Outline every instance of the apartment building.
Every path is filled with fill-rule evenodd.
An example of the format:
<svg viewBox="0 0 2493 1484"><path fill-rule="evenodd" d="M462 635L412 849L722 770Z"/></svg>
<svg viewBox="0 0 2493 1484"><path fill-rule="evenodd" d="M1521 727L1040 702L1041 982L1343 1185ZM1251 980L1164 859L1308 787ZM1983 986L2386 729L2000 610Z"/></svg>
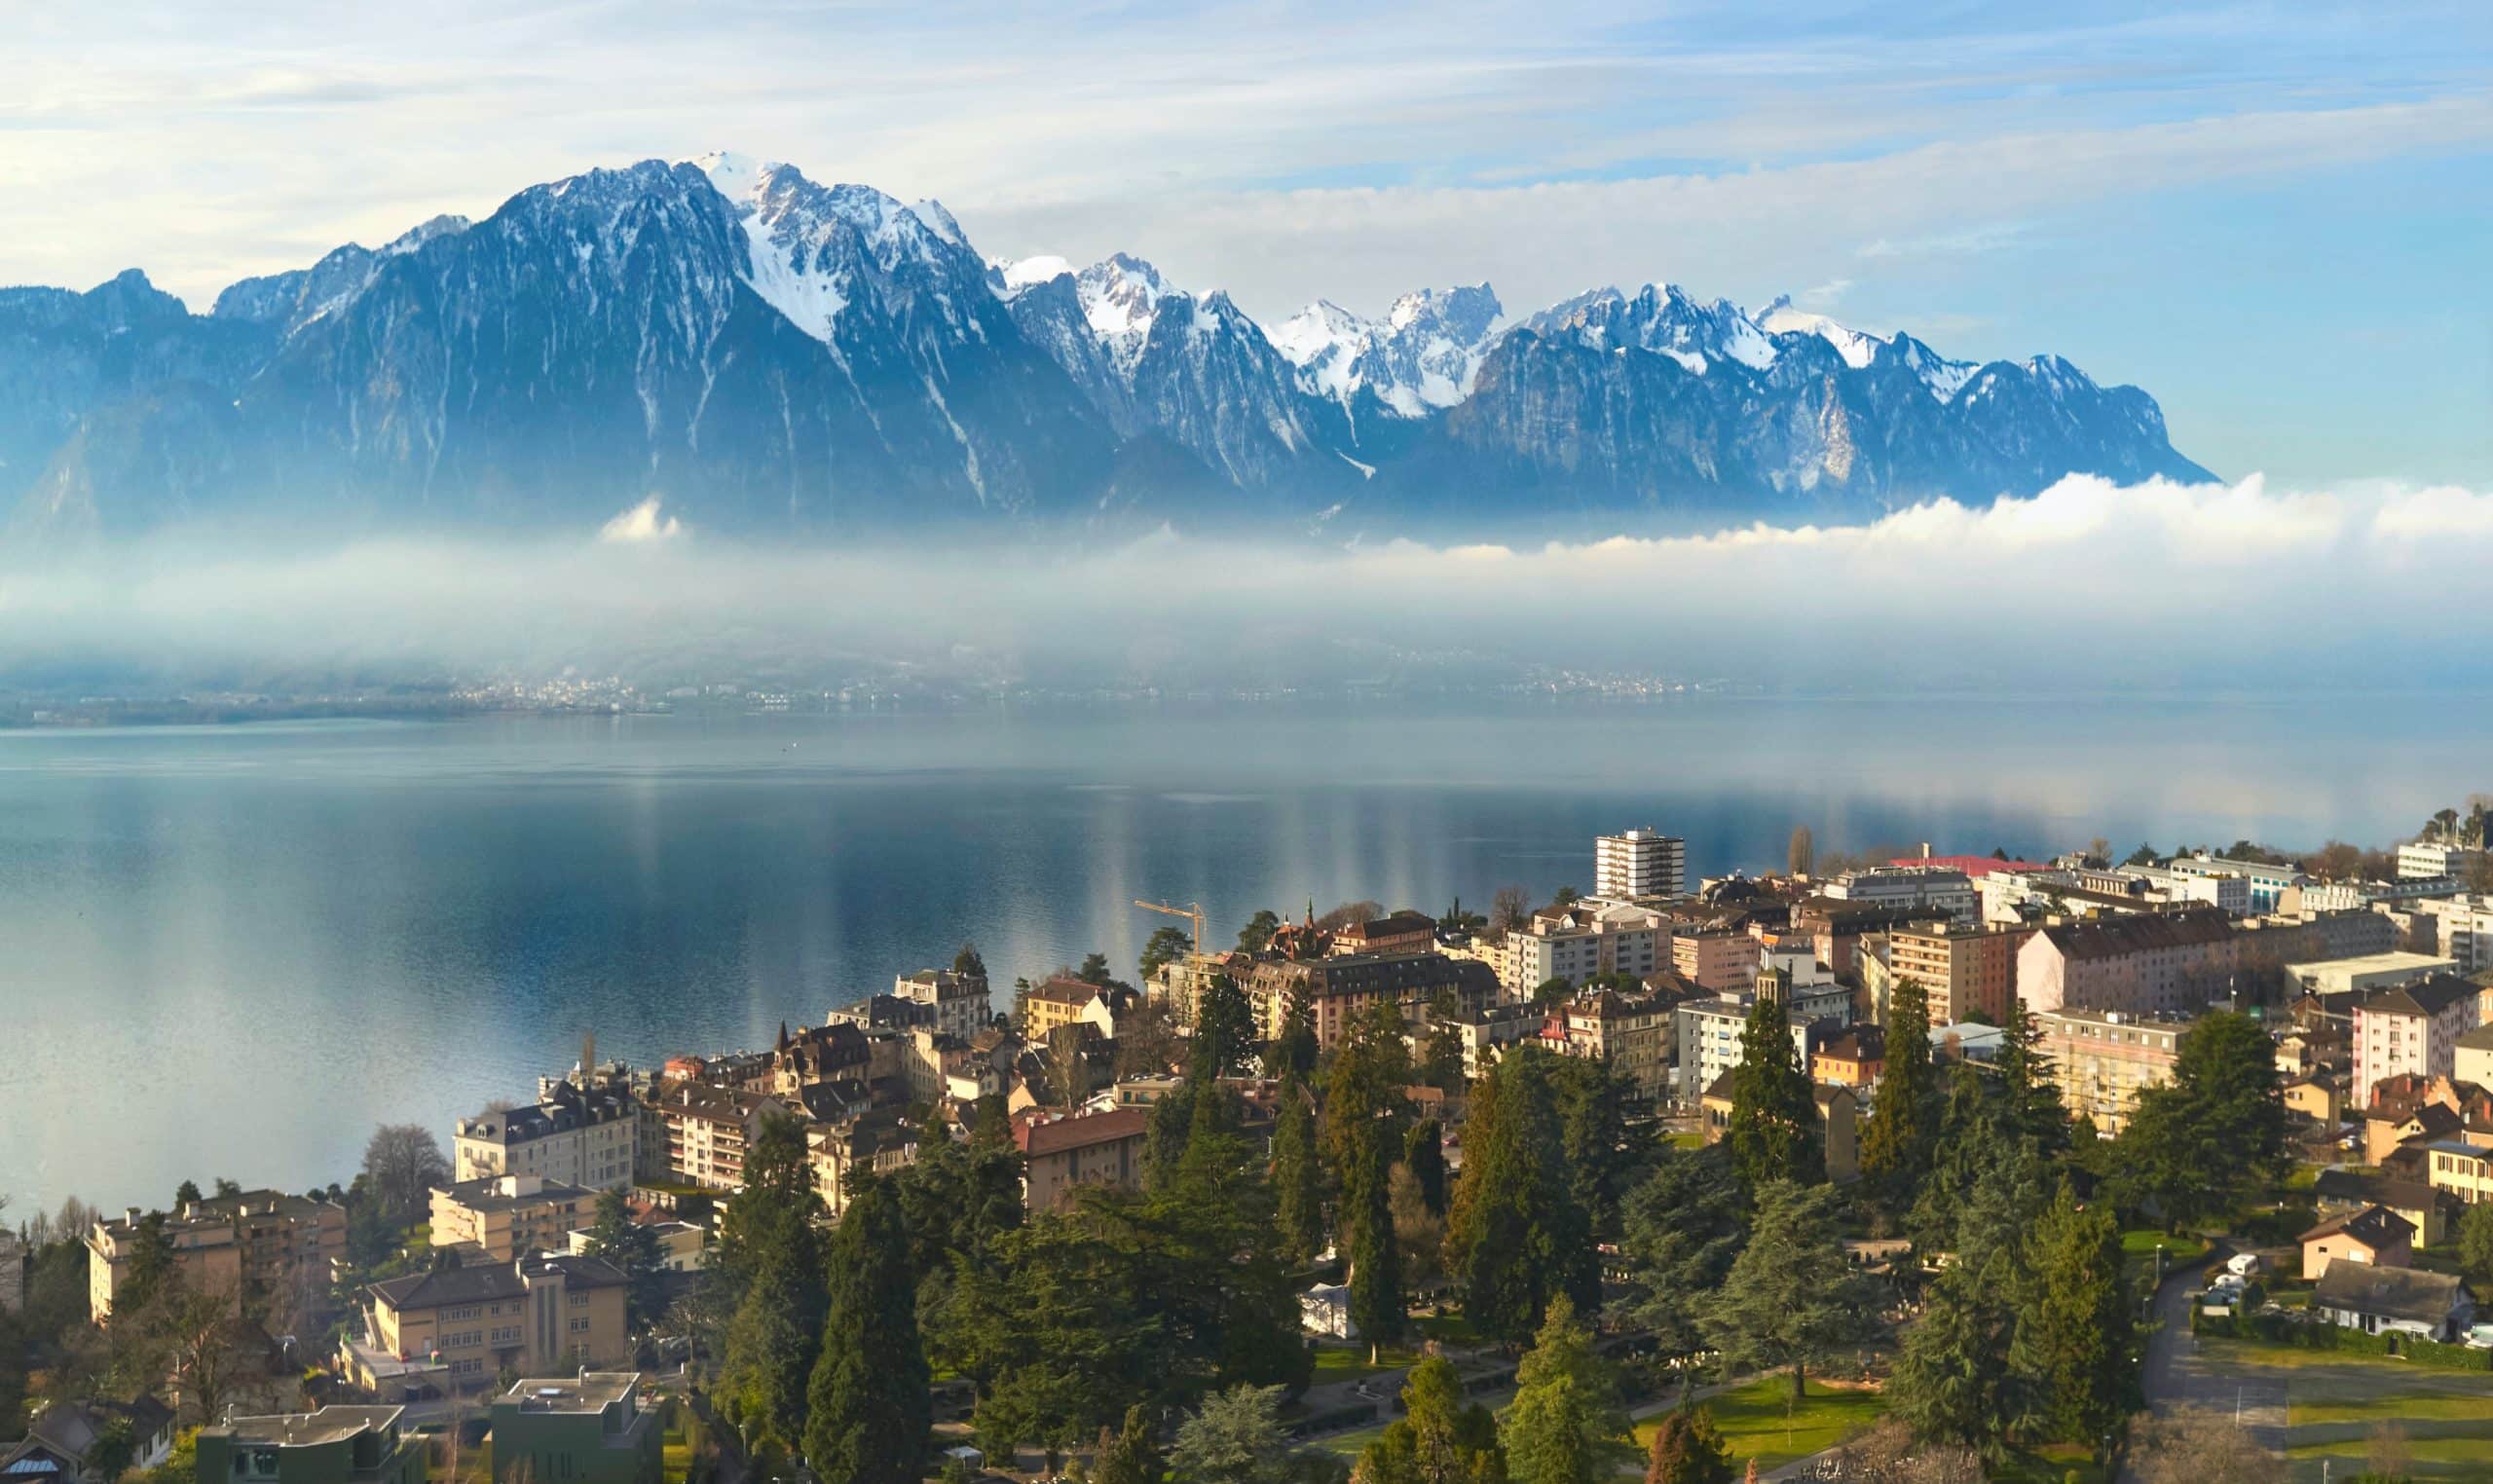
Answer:
<svg viewBox="0 0 2493 1484"><path fill-rule="evenodd" d="M2044 925L2019 947L2016 985L2020 1002L2037 1013L2062 1010L2115 1011L2134 1017L2196 1013L2231 993L2237 965L2235 934L2227 918L2215 911L2200 910L2127 915Z"/></svg>
<svg viewBox="0 0 2493 1484"><path fill-rule="evenodd" d="M1859 1089L1868 1087L1882 1077L1885 1046L1883 1030L1878 1025L1856 1024L1827 1038L1812 1051L1809 1065L1812 1082L1827 1086Z"/></svg>
<svg viewBox="0 0 2493 1484"><path fill-rule="evenodd" d="M1825 884L1822 895L1840 901L1927 911L1969 922L1981 920L1982 899L1971 877L1962 870L1947 867L1916 865L1870 868L1845 873Z"/></svg>
<svg viewBox="0 0 2493 1484"><path fill-rule="evenodd" d="M186 1221L225 1221L234 1227L246 1295L265 1295L286 1290L295 1296L295 1317L310 1317L304 1311L321 1307L345 1251L348 1220L344 1206L334 1202L282 1193L265 1188L188 1203L179 1213Z"/></svg>
<svg viewBox="0 0 2493 1484"><path fill-rule="evenodd" d="M1758 940L1744 925L1717 922L1693 925L1681 921L1670 927L1671 966L1677 975L1710 993L1743 992L1750 986L1758 966Z"/></svg>
<svg viewBox="0 0 2493 1484"><path fill-rule="evenodd" d="M457 1182L523 1173L598 1190L630 1186L639 1161L640 1107L632 1091L619 1082L583 1085L559 1080L546 1089L539 1103L460 1120L454 1127L453 1174Z"/></svg>
<svg viewBox="0 0 2493 1484"><path fill-rule="evenodd" d="M876 1109L829 1125L817 1125L806 1130L807 1156L816 1193L835 1221L844 1214L854 1177L867 1170L878 1175L891 1174L914 1163L917 1152L917 1132L900 1109Z"/></svg>
<svg viewBox="0 0 2493 1484"><path fill-rule="evenodd" d="M803 1118L802 1105L763 1094L692 1082L662 1083L645 1107L644 1173L651 1181L694 1184L716 1191L733 1192L742 1188L744 1154L768 1117Z"/></svg>
<svg viewBox="0 0 2493 1484"><path fill-rule="evenodd" d="M2117 867L2109 875L2141 885L2141 896L2149 902L2177 904L2188 903L2208 906L2234 916L2249 915L2252 909L2252 887L2247 876L2227 874L2206 874L2178 872L2164 867ZM2084 878L2091 873L2081 872L2081 884L2093 884Z"/></svg>
<svg viewBox="0 0 2493 1484"><path fill-rule="evenodd" d="M927 969L896 979L892 993L896 998L933 1009L935 1028L966 1040L992 1020L988 984L985 975L943 969Z"/></svg>
<svg viewBox="0 0 2493 1484"><path fill-rule="evenodd" d="M2240 860L2202 854L2175 857L2164 869L2177 876L2233 877L2242 880L2249 895L2248 911L2254 914L2278 910L2283 893L2308 885L2308 878L2293 865Z"/></svg>
<svg viewBox="0 0 2493 1484"><path fill-rule="evenodd" d="M2190 1021L2179 1018L2140 1018L2116 1011L2062 1010L2036 1012L2035 1022L2041 1037L2039 1053L2050 1061L2069 1115L2090 1118L2101 1136L2121 1132L2137 1109L2139 1094L2146 1088L2171 1083L2177 1058L2178 1040Z"/></svg>
<svg viewBox="0 0 2493 1484"><path fill-rule="evenodd" d="M1241 984L1251 972L1255 961L1252 955L1234 949L1212 953L1186 953L1163 965L1145 988L1146 997L1166 1008L1174 1026L1191 1033L1203 997L1223 981Z"/></svg>
<svg viewBox="0 0 2493 1484"><path fill-rule="evenodd" d="M1912 979L1925 988L1931 1020L1960 1021L1980 1013L1994 1024L2006 1024L2016 1004L2018 954L2036 930L2030 927L1976 926L1949 923L1895 928L1888 932L1885 966L1891 981Z"/></svg>
<svg viewBox="0 0 2493 1484"><path fill-rule="evenodd" d="M1619 835L1596 836L1595 848L1594 896L1624 901L1648 897L1675 897L1685 893L1686 852L1684 840L1648 828L1633 828Z"/></svg>
<svg viewBox="0 0 2493 1484"><path fill-rule="evenodd" d="M1552 1049L1561 1054L1605 1061L1646 1099L1658 1099L1668 1095L1675 1021L1670 1001L1654 993L1625 993L1606 989L1577 996L1555 1009L1549 1019L1563 1033Z"/></svg>
<svg viewBox="0 0 2493 1484"><path fill-rule="evenodd" d="M1378 919L1349 924L1334 931L1327 951L1344 955L1416 953L1432 951L1435 947L1436 922L1426 914L1404 909Z"/></svg>
<svg viewBox="0 0 2493 1484"><path fill-rule="evenodd" d="M1280 1033L1293 997L1304 995L1310 1003L1320 1047L1327 1051L1338 1049L1352 1024L1378 1003L1399 1007L1406 1020L1413 1020L1443 992L1452 996L1458 1009L1478 1010L1500 1001L1499 976L1485 964L1433 952L1408 955L1345 955L1304 960L1269 960L1256 963L1244 987L1261 1036L1269 1040Z"/></svg>
<svg viewBox="0 0 2493 1484"><path fill-rule="evenodd" d="M2451 958L2401 951L2391 951L2348 957L2283 964L2284 974L2302 990L2324 995L2370 993L2458 972L2459 965Z"/></svg>
<svg viewBox="0 0 2493 1484"><path fill-rule="evenodd" d="M1506 1048L1537 1036L1546 1020L1545 1013L1539 1007L1527 1003L1503 1002L1472 1010L1459 1011L1449 1021L1463 1047L1466 1078L1476 1081L1499 1059ZM1410 1033L1414 1057L1425 1056L1427 1041L1437 1023L1433 1016Z"/></svg>
<svg viewBox="0 0 2493 1484"><path fill-rule="evenodd" d="M1522 927L1507 934L1499 978L1507 994L1522 997L1554 978L1580 987L1598 974L1622 974L1640 981L1671 965L1671 927L1662 913L1622 902L1583 900L1540 909Z"/></svg>
<svg viewBox="0 0 2493 1484"><path fill-rule="evenodd" d="M452 1387L467 1390L488 1383L505 1368L526 1374L615 1366L629 1361L631 1351L626 1318L626 1279L620 1271L599 1258L540 1253L506 1262L451 1267L366 1285L364 1342L349 1346L345 1358L358 1385L377 1391L388 1378L375 1372L388 1361L426 1360Z"/></svg>
<svg viewBox="0 0 2493 1484"><path fill-rule="evenodd" d="M1134 1106L1058 1118L1021 1121L1015 1125L1015 1139L1024 1157L1024 1206L1032 1212L1060 1209L1071 1204L1081 1186L1098 1185L1126 1190L1139 1189L1143 1147L1150 1120L1149 1107Z"/></svg>
<svg viewBox="0 0 2493 1484"><path fill-rule="evenodd" d="M593 1219L598 1193L582 1186L531 1174L508 1174L434 1187L430 1192L431 1241L436 1247L457 1243L474 1243L497 1261L509 1262L532 1250L561 1251L568 1245L568 1232Z"/></svg>
<svg viewBox="0 0 2493 1484"><path fill-rule="evenodd" d="M1022 997L1020 1034L1032 1043L1044 1042L1054 1029L1090 1019L1096 1022L1106 1014L1101 988L1085 981L1060 976L1032 985ZM1094 1011L1095 1002L1101 1002L1103 1008Z"/></svg>
<svg viewBox="0 0 2493 1484"><path fill-rule="evenodd" d="M2487 857L2484 850L2446 843L2417 841L2399 846L2396 857L2398 875L2402 880L2445 878L2462 879Z"/></svg>
<svg viewBox="0 0 2493 1484"><path fill-rule="evenodd" d="M239 1314L242 1297L244 1268L242 1242L232 1219L214 1215L171 1213L146 1214L133 1206L118 1220L98 1220L85 1238L89 1253L91 1322L108 1325L117 1296L127 1285L135 1246L145 1235L145 1227L161 1224L163 1237L170 1244L175 1268L194 1291L229 1293Z"/></svg>
<svg viewBox="0 0 2493 1484"><path fill-rule="evenodd" d="M800 1027L793 1033L783 1021L767 1062L766 1073L752 1089L786 1098L799 1098L809 1086L844 1080L871 1081L876 1074L874 1038L870 1031L849 1020L833 1020L820 1026Z"/></svg>
<svg viewBox="0 0 2493 1484"><path fill-rule="evenodd" d="M2493 1149L2459 1139L2441 1139L2426 1145L2426 1175L2433 1189L2448 1191L2471 1206L2493 1200Z"/></svg>
<svg viewBox="0 0 2493 1484"><path fill-rule="evenodd" d="M2373 1086L2385 1079L2407 1074L2427 1079L2453 1074L2458 1041L2481 1022L2480 988L2470 981L2446 975L2369 994L2355 1008L2352 1031L2356 1100L2368 1103Z"/></svg>

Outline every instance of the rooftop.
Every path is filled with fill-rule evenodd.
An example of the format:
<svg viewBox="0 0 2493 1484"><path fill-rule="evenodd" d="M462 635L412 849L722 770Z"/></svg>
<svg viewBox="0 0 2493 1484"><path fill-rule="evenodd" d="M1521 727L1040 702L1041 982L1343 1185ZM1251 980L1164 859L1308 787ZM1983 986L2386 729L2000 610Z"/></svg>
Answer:
<svg viewBox="0 0 2493 1484"><path fill-rule="evenodd" d="M213 1435L225 1435L242 1442L284 1446L303 1446L338 1442L365 1431L383 1429L397 1422L404 1409L391 1405L327 1405L314 1413L230 1418L223 1426L204 1428L201 1431Z"/></svg>
<svg viewBox="0 0 2493 1484"><path fill-rule="evenodd" d="M2455 961L2445 957L2400 950L2302 962L2289 962L2282 966L2286 972L2296 976L2317 975L2325 971L2352 976L2411 971L2419 977L2431 972L2455 968Z"/></svg>
<svg viewBox="0 0 2493 1484"><path fill-rule="evenodd" d="M1032 1158L1143 1135L1152 1117L1147 1107L1127 1107L1021 1126L1017 1131L1023 1153Z"/></svg>
<svg viewBox="0 0 2493 1484"><path fill-rule="evenodd" d="M582 1372L575 1376L544 1378L522 1378L504 1395L503 1400L516 1402L523 1411L596 1413L633 1393L642 1380L639 1372Z"/></svg>
<svg viewBox="0 0 2493 1484"><path fill-rule="evenodd" d="M367 1290L396 1310L428 1308L441 1305L511 1299L526 1294L531 1280L559 1273L569 1286L579 1288L618 1286L626 1281L623 1274L609 1263L594 1257L534 1254L515 1262L458 1266L371 1284Z"/></svg>
<svg viewBox="0 0 2493 1484"><path fill-rule="evenodd" d="M534 1175L505 1175L482 1177L434 1188L435 1194L446 1194L455 1204L469 1210L481 1212L506 1210L547 1204L594 1200L595 1193L582 1186Z"/></svg>
<svg viewBox="0 0 2493 1484"><path fill-rule="evenodd" d="M2468 980L2447 974L2439 974L2419 983L2383 990L2367 996L2358 1006L2359 1013L2436 1017L2462 1001L2475 999L2480 989Z"/></svg>
<svg viewBox="0 0 2493 1484"><path fill-rule="evenodd" d="M2312 1306L2439 1324L2447 1319L2451 1311L2465 1301L2467 1291L2462 1280L2455 1276L2365 1263L2332 1261L2320 1277L2313 1297Z"/></svg>

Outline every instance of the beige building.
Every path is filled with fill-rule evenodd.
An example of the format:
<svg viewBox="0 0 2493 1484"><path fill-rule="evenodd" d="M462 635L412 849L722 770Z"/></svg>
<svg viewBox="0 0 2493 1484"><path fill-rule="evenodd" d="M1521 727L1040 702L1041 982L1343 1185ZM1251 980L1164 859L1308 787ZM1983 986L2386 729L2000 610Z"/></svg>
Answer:
<svg viewBox="0 0 2493 1484"><path fill-rule="evenodd" d="M2446 1190L2472 1206L2493 1200L2493 1149L2456 1138L2436 1141L2425 1147L2427 1182L2436 1190Z"/></svg>
<svg viewBox="0 0 2493 1484"><path fill-rule="evenodd" d="M487 1113L459 1121L454 1127L453 1177L462 1182L507 1174L527 1174L595 1189L629 1187L634 1177L638 1154L639 1111L634 1095L624 1086L597 1083L585 1088L564 1080L545 1089L547 1095L536 1105Z"/></svg>
<svg viewBox="0 0 2493 1484"><path fill-rule="evenodd" d="M2481 1022L2481 988L2470 981L2452 976L2441 976L2369 994L2356 1005L2353 1021L2354 1086L2358 1100L2368 1100L2373 1086L2384 1080L2407 1074L2430 1079L2454 1074L2457 1042Z"/></svg>
<svg viewBox="0 0 2493 1484"><path fill-rule="evenodd" d="M2222 913L2201 909L2180 912L2132 914L2049 924L2034 932L2019 948L2016 984L2021 1003L2037 1013L2065 1010L2118 1012L2126 1016L2195 1015L2232 992L2237 960L2234 929Z"/></svg>
<svg viewBox="0 0 2493 1484"><path fill-rule="evenodd" d="M987 982L984 976L935 968L896 979L893 996L934 1010L934 1028L966 1040L990 1023L991 1016Z"/></svg>
<svg viewBox="0 0 2493 1484"><path fill-rule="evenodd" d="M2172 1082L2179 1038L2190 1022L2173 1018L2140 1019L2116 1012L2065 1010L2040 1012L2034 1017L2041 1035L2040 1054L2050 1060L2068 1113L2092 1120L2100 1136L2119 1133L2136 1110L2139 1094L2144 1089Z"/></svg>
<svg viewBox="0 0 2493 1484"><path fill-rule="evenodd" d="M1677 974L1709 993L1742 992L1750 987L1759 965L1759 941L1745 927L1724 924L1694 926L1680 924L1670 931L1671 965Z"/></svg>
<svg viewBox="0 0 2493 1484"><path fill-rule="evenodd" d="M2452 1045L2452 1076L2454 1081L2493 1089L2493 1025L2484 1025L2464 1033Z"/></svg>
<svg viewBox="0 0 2493 1484"><path fill-rule="evenodd" d="M730 1192L742 1188L744 1154L768 1117L803 1118L800 1107L763 1094L730 1090L700 1083L664 1084L645 1109L646 1120L653 1127L643 1150L651 1178Z"/></svg>
<svg viewBox="0 0 2493 1484"><path fill-rule="evenodd" d="M1496 974L1483 964L1432 952L1423 954L1335 956L1304 961L1273 960L1257 963L1245 988L1260 1035L1269 1040L1280 1034L1293 997L1304 994L1310 1002L1320 1048L1329 1051L1339 1048L1351 1024L1379 1003L1393 1004L1412 1021L1443 992L1451 994L1460 1010L1481 1009L1500 1001L1500 986Z"/></svg>
<svg viewBox="0 0 2493 1484"><path fill-rule="evenodd" d="M1071 1203L1079 1187L1092 1184L1126 1190L1139 1189L1143 1146L1151 1116L1147 1106L1131 1106L1048 1120L1016 1122L1015 1138L1025 1158L1024 1204L1031 1212L1060 1209Z"/></svg>
<svg viewBox="0 0 2493 1484"><path fill-rule="evenodd" d="M620 1367L632 1358L626 1317L626 1279L616 1268L597 1258L539 1254L508 1263L453 1267L369 1285L365 1291L366 1339L346 1356L358 1384L379 1391L380 1362L432 1361L453 1387L466 1389L491 1384L503 1369L535 1374Z"/></svg>
<svg viewBox="0 0 2493 1484"><path fill-rule="evenodd" d="M229 1293L239 1314L243 1290L242 1248L233 1222L216 1216L162 1215L163 1236L169 1243L175 1267L184 1281L196 1291ZM97 1325L109 1324L116 1298L128 1280L134 1249L145 1235L145 1226L158 1219L130 1206L118 1221L98 1221L88 1233L91 1320Z"/></svg>
<svg viewBox="0 0 2493 1484"><path fill-rule="evenodd" d="M1043 1042L1052 1030L1090 1019L1096 1023L1099 1015L1106 1013L1103 1001L1101 1010L1094 1012L1094 1002L1101 1002L1102 990L1083 980L1056 977L1031 986L1023 998L1021 1034L1031 1043Z"/></svg>
<svg viewBox="0 0 2493 1484"><path fill-rule="evenodd" d="M1537 910L1523 927L1507 934L1499 978L1508 996L1525 997L1541 984L1556 978L1580 988L1598 974L1619 974L1641 981L1672 966L1670 925L1660 912L1624 903L1582 901Z"/></svg>
<svg viewBox="0 0 2493 1484"><path fill-rule="evenodd" d="M436 1247L456 1243L474 1243L497 1261L509 1262L531 1250L560 1251L568 1246L568 1232L593 1218L598 1193L579 1185L530 1175L503 1175L433 1188L430 1193L431 1241Z"/></svg>
<svg viewBox="0 0 2493 1484"><path fill-rule="evenodd" d="M2017 1003L2018 954L2034 928L1924 924L1892 928L1887 935L1886 970L1891 981L1915 980L1924 987L1933 1023L1966 1020L1979 1013L1994 1024L2007 1024Z"/></svg>
<svg viewBox="0 0 2493 1484"><path fill-rule="evenodd" d="M1645 1098L1658 1100L1668 1096L1672 1069L1673 1003L1652 993L1629 994L1608 989L1575 997L1555 1010L1552 1019L1563 1025L1564 1037L1553 1049L1561 1054L1606 1061L1614 1073L1625 1078Z"/></svg>
<svg viewBox="0 0 2493 1484"><path fill-rule="evenodd" d="M862 1169L885 1176L913 1164L917 1153L916 1133L898 1110L877 1110L832 1125L817 1125L807 1130L808 1162L816 1193L833 1220L840 1219L847 1207L852 1178Z"/></svg>

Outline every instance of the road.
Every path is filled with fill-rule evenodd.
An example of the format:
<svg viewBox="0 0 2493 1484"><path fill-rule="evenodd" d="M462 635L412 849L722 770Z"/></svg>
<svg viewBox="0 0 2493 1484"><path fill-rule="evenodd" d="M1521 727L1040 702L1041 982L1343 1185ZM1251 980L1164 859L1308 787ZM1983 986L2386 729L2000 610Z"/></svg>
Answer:
<svg viewBox="0 0 2493 1484"><path fill-rule="evenodd" d="M2282 1455L2287 1444L2288 1401L2285 1379L2280 1376L2250 1378L2223 1373L2204 1356L2190 1328L2190 1309L2201 1291L2201 1270L2229 1256L2229 1247L2220 1239L2204 1258L2173 1268L2154 1296L2153 1311L2158 1326L2149 1337L2141 1374L2144 1396L2158 1417L2192 1407L2238 1419L2263 1448ZM2137 1484L2138 1475L2125 1465L2119 1479L2125 1484Z"/></svg>

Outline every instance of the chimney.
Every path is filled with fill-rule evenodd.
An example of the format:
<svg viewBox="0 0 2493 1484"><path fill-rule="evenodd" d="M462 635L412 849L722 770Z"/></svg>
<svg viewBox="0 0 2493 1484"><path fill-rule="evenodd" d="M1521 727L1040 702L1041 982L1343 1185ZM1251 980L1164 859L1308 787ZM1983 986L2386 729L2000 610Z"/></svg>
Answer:
<svg viewBox="0 0 2493 1484"><path fill-rule="evenodd" d="M134 1227L140 1221L142 1214L141 1208L135 1206L131 1206L125 1208L125 1216L127 1223Z"/></svg>

